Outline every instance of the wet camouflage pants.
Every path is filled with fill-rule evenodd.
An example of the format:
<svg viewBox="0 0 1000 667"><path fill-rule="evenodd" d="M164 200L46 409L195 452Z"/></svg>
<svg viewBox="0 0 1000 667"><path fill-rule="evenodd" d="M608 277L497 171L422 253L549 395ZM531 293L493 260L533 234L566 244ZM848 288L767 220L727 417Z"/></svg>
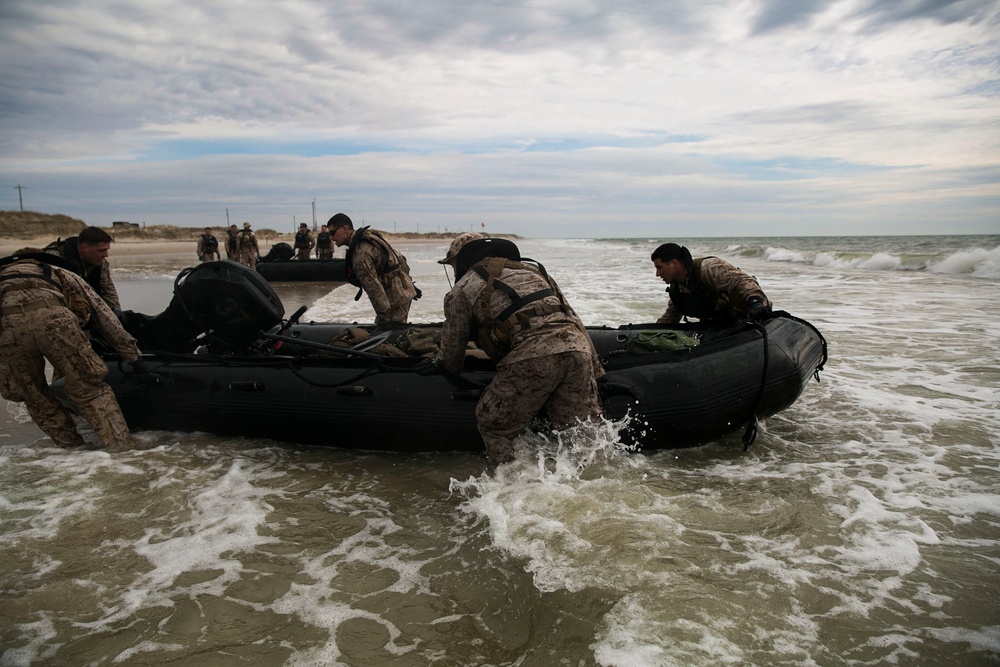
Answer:
<svg viewBox="0 0 1000 667"><path fill-rule="evenodd" d="M478 429L485 443L488 462L493 467L513 460L513 439L544 409L553 428L561 429L574 425L579 420L596 419L604 413L594 377L592 357L588 352L563 352L556 354L517 362L499 367L497 374L482 396L476 408Z"/></svg>
<svg viewBox="0 0 1000 667"><path fill-rule="evenodd" d="M0 324L0 395L11 401L23 401L34 422L60 447L75 447L84 442L76 430L69 411L55 399L45 377L44 366L46 358L52 365L56 374L65 378L65 394L110 450L115 451L132 448L133 444L127 425L113 392L104 381L108 368L93 350L88 339L69 310L57 307L4 315Z"/></svg>

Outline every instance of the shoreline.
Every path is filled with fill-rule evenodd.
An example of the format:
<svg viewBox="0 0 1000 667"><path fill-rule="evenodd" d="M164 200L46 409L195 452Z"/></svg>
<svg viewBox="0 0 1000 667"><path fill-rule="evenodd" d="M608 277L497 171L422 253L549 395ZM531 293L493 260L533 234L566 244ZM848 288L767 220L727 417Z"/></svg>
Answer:
<svg viewBox="0 0 1000 667"><path fill-rule="evenodd" d="M194 255L197 245L197 237L189 240L159 239L129 239L117 240L112 243L109 259L117 257L189 253ZM0 257L8 256L25 247L43 248L55 239L47 236L23 239L0 238ZM390 241L400 245L442 245L446 248L451 238L412 238L402 237L393 239L388 237ZM272 242L259 241L262 256L276 243L292 243L293 237L279 238Z"/></svg>

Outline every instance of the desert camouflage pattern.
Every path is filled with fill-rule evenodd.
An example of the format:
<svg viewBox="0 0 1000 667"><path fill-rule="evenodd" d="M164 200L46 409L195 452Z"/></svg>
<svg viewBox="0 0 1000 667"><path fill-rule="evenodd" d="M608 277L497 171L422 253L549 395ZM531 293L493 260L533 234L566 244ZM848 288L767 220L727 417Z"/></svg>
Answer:
<svg viewBox="0 0 1000 667"><path fill-rule="evenodd" d="M239 255L238 262L254 269L260 254L258 242L254 233L248 229L239 231L238 248Z"/></svg>
<svg viewBox="0 0 1000 667"><path fill-rule="evenodd" d="M484 392L476 408L477 426L485 444L488 463L492 469L514 459L513 440L543 410L554 429L561 430L586 420L596 420L602 416L603 410L599 396L590 352L574 351L527 359L498 367L498 373Z"/></svg>
<svg viewBox="0 0 1000 667"><path fill-rule="evenodd" d="M488 462L493 469L513 457L512 440L544 409L553 426L558 429L573 425L579 420L595 419L603 413L595 381L605 373L583 324L575 314L558 311L531 318L528 328L517 328L511 351L498 362L498 372L477 405L477 425L485 443ZM438 361L448 372L461 373L467 341L471 338L474 326L480 326L487 316L481 312L480 295L487 283L477 274L469 270L444 298L445 322L443 326ZM551 286L542 276L532 270L505 268L499 278L522 296ZM511 304L501 290L494 290L488 304L494 318ZM560 304L558 295L530 303L526 309L543 304Z"/></svg>
<svg viewBox="0 0 1000 667"><path fill-rule="evenodd" d="M97 273L97 284L100 288L98 292L107 305L113 309L120 309L120 299L111 276L111 267L108 259L103 259L99 266L88 266L80 259L68 255L68 245L61 245L48 252L67 259L79 267L78 275L84 278L89 284L93 284L94 273Z"/></svg>
<svg viewBox="0 0 1000 667"><path fill-rule="evenodd" d="M388 266L398 265L398 269L386 272L384 268L385 257L382 246L376 241L367 240L373 232L366 232L364 237L357 245L353 252L351 260L354 277L358 280L369 299L376 314L375 324L406 323L413 298L416 293L405 258L396 251L386 242L389 251Z"/></svg>
<svg viewBox="0 0 1000 667"><path fill-rule="evenodd" d="M238 232L234 232L230 229L226 231L226 242L225 244L227 259L234 261L239 261L239 236Z"/></svg>
<svg viewBox="0 0 1000 667"><path fill-rule="evenodd" d="M41 280L44 273L42 266L34 261L21 261L2 268L0 275L19 274L39 275L39 279L22 278L0 281L0 394L7 400L24 402L33 420L58 446L74 447L84 443L73 422L70 411L56 400L45 377L45 360L51 363L56 374L65 378L66 395L110 451L129 449L133 444L127 425L112 391L104 381L107 375L107 366L93 350L83 327L84 321L66 304L73 303L77 309L86 308L84 315L101 336L129 363L139 359L141 354L134 340L124 329L110 308L79 276L55 267L51 267L51 277L59 286Z"/></svg>
<svg viewBox="0 0 1000 667"><path fill-rule="evenodd" d="M296 252L294 260L310 260L311 252L316 245L311 232L307 229L302 231L297 232L294 241L294 248Z"/></svg>
<svg viewBox="0 0 1000 667"><path fill-rule="evenodd" d="M209 250L209 241L211 240L202 233L199 237L197 244L197 255L200 261L205 262L220 260L220 255L218 249L220 246L216 238L215 250ZM214 236L210 238L214 239Z"/></svg>
<svg viewBox="0 0 1000 667"><path fill-rule="evenodd" d="M717 303L726 304L724 311L731 320L738 321L745 320L747 316L746 301L753 296L760 297L767 306L771 305L756 279L738 268L721 259L710 257L701 260L699 283L706 287L710 293L717 295ZM663 324L679 322L684 315L671 300L664 313L656 322ZM687 293L692 292L686 285L680 285L680 291ZM689 283L695 278L689 277Z"/></svg>

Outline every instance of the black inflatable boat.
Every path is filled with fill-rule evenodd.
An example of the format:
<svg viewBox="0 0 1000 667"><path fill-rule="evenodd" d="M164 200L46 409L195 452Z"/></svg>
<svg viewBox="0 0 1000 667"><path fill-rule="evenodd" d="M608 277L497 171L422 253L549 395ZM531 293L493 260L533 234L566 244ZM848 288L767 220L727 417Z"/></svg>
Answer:
<svg viewBox="0 0 1000 667"><path fill-rule="evenodd" d="M259 274L270 282L339 282L346 281L346 267L344 258L323 259L293 260L294 250L288 243L277 243L270 249L268 253L257 262L256 269Z"/></svg>
<svg viewBox="0 0 1000 667"><path fill-rule="evenodd" d="M384 331L369 325L295 322L305 307L286 320L282 304L268 284L244 266L226 261L202 264L179 274L170 306L156 317L127 312L123 320L161 380L150 383L132 375L129 365L108 355L109 381L131 428L206 432L268 438L305 444L412 452L446 450L483 451L473 415L477 399L496 371L491 361L470 356L459 379L419 375L413 370L440 331L440 324L402 326ZM643 449L681 448L705 443L744 428L744 443L751 441L758 421L789 407L826 362L826 342L811 324L782 312L763 324L720 329L689 325L631 325L588 329L607 372L601 391L609 418L634 417L624 437ZM350 348L341 346L359 339L366 339Z"/></svg>

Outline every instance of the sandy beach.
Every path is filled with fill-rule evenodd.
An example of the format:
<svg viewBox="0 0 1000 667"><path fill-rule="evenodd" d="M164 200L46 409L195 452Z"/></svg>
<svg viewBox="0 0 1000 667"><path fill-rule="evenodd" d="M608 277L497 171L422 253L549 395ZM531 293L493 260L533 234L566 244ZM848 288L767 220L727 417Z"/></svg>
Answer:
<svg viewBox="0 0 1000 667"><path fill-rule="evenodd" d="M192 257L196 257L197 237L201 230L192 230L192 238L188 240L118 240L113 243L108 257L114 265L116 258L129 258L129 262L140 261L143 257L172 254L178 255L190 253ZM42 248L54 239L47 236L27 239L0 238L0 256L7 256L25 247ZM417 238L407 237L393 238L391 234L386 234L387 238L395 244L404 245L432 245L439 244L446 248L451 238L439 237ZM259 241L261 254L265 255L272 246L278 243L292 243L293 239L291 235L270 241ZM341 257L345 251L339 248L334 254Z"/></svg>

